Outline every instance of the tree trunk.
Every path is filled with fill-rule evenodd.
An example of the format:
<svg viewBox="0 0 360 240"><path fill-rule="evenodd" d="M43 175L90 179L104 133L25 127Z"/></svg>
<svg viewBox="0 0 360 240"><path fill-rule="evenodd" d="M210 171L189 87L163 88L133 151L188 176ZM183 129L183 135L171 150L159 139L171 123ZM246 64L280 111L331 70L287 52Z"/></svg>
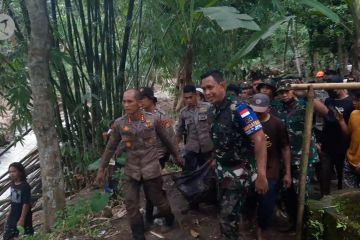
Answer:
<svg viewBox="0 0 360 240"><path fill-rule="evenodd" d="M64 182L61 165L61 158L57 133L55 127L55 116L51 94L51 88L49 78L49 59L50 39L49 22L46 3L46 0L25 0L30 19L31 35L28 63L33 101L33 128L36 135L39 153L42 179L42 192L44 216L44 230L48 232L56 219L56 211L64 207L65 203Z"/></svg>
<svg viewBox="0 0 360 240"><path fill-rule="evenodd" d="M353 53L353 59L352 74L355 80L356 81L360 81L360 1L358 0L354 0L352 1L348 1L348 6L351 13L353 17L353 19L355 30L355 39L352 51Z"/></svg>
<svg viewBox="0 0 360 240"><path fill-rule="evenodd" d="M174 109L175 111L179 111L181 109L182 105L182 90L185 85L193 83L192 82L192 74L193 54L193 47L191 42L190 41L187 45L187 49L184 58L183 63L179 72L178 75L176 86L176 95L174 103Z"/></svg>
<svg viewBox="0 0 360 240"><path fill-rule="evenodd" d="M129 0L129 1L126 24L124 34L122 48L119 67L118 75L116 78L116 89L115 93L116 97L116 101L114 104L115 110L114 108L115 118L116 118L120 117L121 113L121 100L124 89L125 84L125 70L127 53L130 39L132 20L134 5L135 0Z"/></svg>

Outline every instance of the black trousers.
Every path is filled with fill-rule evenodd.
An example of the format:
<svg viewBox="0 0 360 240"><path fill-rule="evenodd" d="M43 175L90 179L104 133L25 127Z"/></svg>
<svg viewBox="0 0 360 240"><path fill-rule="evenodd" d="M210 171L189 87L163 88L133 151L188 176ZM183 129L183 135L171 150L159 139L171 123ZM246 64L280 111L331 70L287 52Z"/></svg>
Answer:
<svg viewBox="0 0 360 240"><path fill-rule="evenodd" d="M330 153L321 152L320 156L321 158L321 165L320 184L321 194L322 196L331 194L330 193L331 185L331 179L333 171L334 165L335 167L338 180L338 189L342 189L343 181L343 174L345 158L345 153L341 154L333 154L335 153L329 154Z"/></svg>
<svg viewBox="0 0 360 240"><path fill-rule="evenodd" d="M187 151L184 157L185 161L185 165L184 170L187 171L193 171L207 162L210 158L212 154L210 153L212 152L202 153L198 153L190 151Z"/></svg>
<svg viewBox="0 0 360 240"><path fill-rule="evenodd" d="M154 179L146 180L142 180L138 181L127 176L124 183L125 201L127 211L127 215L129 220L131 229L135 240L144 240L144 225L143 218L139 210L140 208L140 190L142 186L147 196L150 200L159 210L161 216L165 218L167 225L171 225L174 220L174 215L173 215L168 201L166 197L163 192L162 187L163 182L161 176Z"/></svg>

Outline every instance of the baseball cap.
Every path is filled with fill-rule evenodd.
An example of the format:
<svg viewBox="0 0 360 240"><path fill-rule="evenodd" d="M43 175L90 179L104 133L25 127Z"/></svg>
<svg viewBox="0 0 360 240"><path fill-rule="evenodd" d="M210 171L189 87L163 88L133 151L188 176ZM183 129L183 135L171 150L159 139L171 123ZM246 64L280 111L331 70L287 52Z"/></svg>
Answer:
<svg viewBox="0 0 360 240"><path fill-rule="evenodd" d="M324 80L325 82L330 83L342 83L344 82L342 77L338 75L329 75L331 76L326 76Z"/></svg>
<svg viewBox="0 0 360 240"><path fill-rule="evenodd" d="M196 91L202 93L200 94L204 94L204 93L203 89L198 87L197 89L196 87Z"/></svg>
<svg viewBox="0 0 360 240"><path fill-rule="evenodd" d="M268 96L264 94L260 93L258 93L251 97L249 101L249 105L253 110L255 112L261 112L259 113L266 112L268 109L270 104L270 100Z"/></svg>
<svg viewBox="0 0 360 240"><path fill-rule="evenodd" d="M265 80L257 85L257 90L260 91L260 89L264 87L265 86L267 86L271 88L274 93L276 92L276 88L271 79L265 79Z"/></svg>
<svg viewBox="0 0 360 240"><path fill-rule="evenodd" d="M246 81L242 82L241 81L240 86L241 90L246 89L251 89L252 87L251 83Z"/></svg>
<svg viewBox="0 0 360 240"><path fill-rule="evenodd" d="M154 94L153 90L149 87L144 87L140 89L140 95L141 99L145 98L146 97L156 102L157 102L157 98L154 95Z"/></svg>
<svg viewBox="0 0 360 240"><path fill-rule="evenodd" d="M285 90L286 91L291 89L291 84L294 83L294 79L283 79L279 81L278 80L276 92L283 91Z"/></svg>

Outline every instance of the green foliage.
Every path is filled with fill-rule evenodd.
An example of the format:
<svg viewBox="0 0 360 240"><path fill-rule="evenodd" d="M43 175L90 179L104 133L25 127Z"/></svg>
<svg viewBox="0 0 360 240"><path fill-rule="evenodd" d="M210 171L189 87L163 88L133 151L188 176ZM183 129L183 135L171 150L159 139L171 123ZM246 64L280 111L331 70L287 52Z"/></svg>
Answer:
<svg viewBox="0 0 360 240"><path fill-rule="evenodd" d="M323 238L324 231L324 227L322 223L316 220L311 220L311 218L308 222L308 226L309 226L311 232L311 236L316 240L322 240Z"/></svg>
<svg viewBox="0 0 360 240"><path fill-rule="evenodd" d="M260 40L263 40L273 35L280 26L285 23L294 18L294 16L288 16L269 25L265 27L260 31L253 34L247 43L245 43L243 47L234 55L230 61L229 66L231 67L239 63L242 59L242 57L249 53L252 49L253 50Z"/></svg>
<svg viewBox="0 0 360 240"><path fill-rule="evenodd" d="M316 212L320 215L316 218L318 219L312 219L311 217L308 219L306 224L309 229L311 235L313 239L318 240L323 240L324 236L324 227L323 223L318 220L323 218L324 211L325 210L321 209ZM310 212L310 216L312 216L314 214L311 210Z"/></svg>
<svg viewBox="0 0 360 240"><path fill-rule="evenodd" d="M340 23L340 17L328 7L318 1L314 0L300 0L299 3L304 4L315 9L316 10L320 12L336 23Z"/></svg>
<svg viewBox="0 0 360 240"><path fill-rule="evenodd" d="M94 194L93 195L90 201L90 206L91 210L93 213L97 213L103 210L109 201L111 195L105 194L99 192Z"/></svg>
<svg viewBox="0 0 360 240"><path fill-rule="evenodd" d="M62 239L79 236L84 237L97 238L100 232L99 227L102 226L92 227L90 224L91 219L93 218L95 214L103 210L109 201L110 195L98 192L93 194L89 200L80 199L76 203L66 206L64 210L59 211L57 214L57 220L51 234L45 234L40 232L35 234L34 236L30 236L23 238L26 240L45 240Z"/></svg>
<svg viewBox="0 0 360 240"><path fill-rule="evenodd" d="M348 225L349 218L347 216L343 218L338 217L337 219L336 226L337 229L342 229L344 231L347 229Z"/></svg>
<svg viewBox="0 0 360 240"><path fill-rule="evenodd" d="M221 27L223 31L232 30L240 28L245 28L251 30L259 31L261 30L259 26L254 22L252 17L251 17L247 14L240 14L240 13L236 8L232 7L224 6L220 6L222 7L212 7L202 8L198 11L200 11L211 20L215 20L220 27Z"/></svg>
<svg viewBox="0 0 360 240"><path fill-rule="evenodd" d="M85 172L92 163L93 159L98 157L101 154L95 149L87 151L89 152L84 153L80 151L78 147L74 147L69 144L70 143L64 143L61 148L61 152L63 160L71 166L71 169L77 169L81 171L81 172Z"/></svg>

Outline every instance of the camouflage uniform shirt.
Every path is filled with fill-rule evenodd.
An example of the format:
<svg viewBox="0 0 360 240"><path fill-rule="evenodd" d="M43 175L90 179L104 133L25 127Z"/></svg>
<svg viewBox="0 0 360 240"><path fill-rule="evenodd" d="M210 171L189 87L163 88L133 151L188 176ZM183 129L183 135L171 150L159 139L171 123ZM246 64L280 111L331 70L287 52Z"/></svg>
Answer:
<svg viewBox="0 0 360 240"><path fill-rule="evenodd" d="M281 119L285 124L287 128L289 134L291 153L292 161L291 165L300 165L302 153L303 134L305 123L305 114L306 110L304 105L300 104L295 98L288 103L283 103L278 109ZM314 134L312 134L312 139L310 147L309 166L319 161Z"/></svg>
<svg viewBox="0 0 360 240"><path fill-rule="evenodd" d="M262 129L262 127L254 112L244 103L239 103L236 105L227 98L218 108L213 107L209 113L212 120L211 132L214 145L215 157L217 164L217 170L219 179L221 180L228 177L232 178L247 177L251 177L256 171L256 163L253 150L253 147L248 136Z"/></svg>

